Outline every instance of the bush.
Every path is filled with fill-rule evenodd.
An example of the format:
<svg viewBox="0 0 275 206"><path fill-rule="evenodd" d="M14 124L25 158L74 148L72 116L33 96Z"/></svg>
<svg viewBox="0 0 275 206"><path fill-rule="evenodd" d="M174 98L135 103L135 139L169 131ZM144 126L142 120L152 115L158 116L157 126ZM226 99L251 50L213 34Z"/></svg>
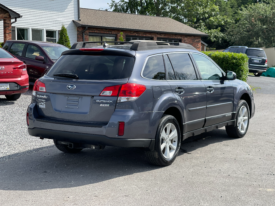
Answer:
<svg viewBox="0 0 275 206"><path fill-rule="evenodd" d="M0 43L0 47L1 49L4 45L4 42Z"/></svg>
<svg viewBox="0 0 275 206"><path fill-rule="evenodd" d="M63 24L61 30L62 31L60 31L58 44L64 45L65 46L69 48L71 47L70 42L68 35L67 30Z"/></svg>
<svg viewBox="0 0 275 206"><path fill-rule="evenodd" d="M120 32L120 35L118 39L119 41L124 42L125 41L123 36L123 32Z"/></svg>
<svg viewBox="0 0 275 206"><path fill-rule="evenodd" d="M239 53L221 52L202 52L205 54L215 61L225 72L228 71L232 71L236 73L238 79L239 79L246 82L247 81L248 73L249 73L248 62L249 59L246 54Z"/></svg>

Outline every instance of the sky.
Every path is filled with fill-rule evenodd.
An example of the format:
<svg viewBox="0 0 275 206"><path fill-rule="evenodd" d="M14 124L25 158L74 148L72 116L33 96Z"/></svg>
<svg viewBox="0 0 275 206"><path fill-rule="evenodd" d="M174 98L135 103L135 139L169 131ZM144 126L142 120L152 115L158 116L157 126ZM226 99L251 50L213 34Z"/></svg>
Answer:
<svg viewBox="0 0 275 206"><path fill-rule="evenodd" d="M109 9L108 3L111 3L111 0L80 0L80 7L83 8L99 9Z"/></svg>

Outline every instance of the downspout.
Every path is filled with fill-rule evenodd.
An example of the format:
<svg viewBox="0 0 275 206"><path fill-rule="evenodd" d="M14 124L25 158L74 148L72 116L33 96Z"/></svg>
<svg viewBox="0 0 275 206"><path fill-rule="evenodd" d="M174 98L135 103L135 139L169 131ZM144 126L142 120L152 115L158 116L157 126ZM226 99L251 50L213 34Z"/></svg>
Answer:
<svg viewBox="0 0 275 206"><path fill-rule="evenodd" d="M11 22L11 25L17 22L17 18L15 18L14 22Z"/></svg>
<svg viewBox="0 0 275 206"><path fill-rule="evenodd" d="M80 16L80 0L78 0L78 20L81 21Z"/></svg>
<svg viewBox="0 0 275 206"><path fill-rule="evenodd" d="M86 25L85 31L84 29L82 33L83 37L83 42L85 42L85 32L87 31L88 27Z"/></svg>

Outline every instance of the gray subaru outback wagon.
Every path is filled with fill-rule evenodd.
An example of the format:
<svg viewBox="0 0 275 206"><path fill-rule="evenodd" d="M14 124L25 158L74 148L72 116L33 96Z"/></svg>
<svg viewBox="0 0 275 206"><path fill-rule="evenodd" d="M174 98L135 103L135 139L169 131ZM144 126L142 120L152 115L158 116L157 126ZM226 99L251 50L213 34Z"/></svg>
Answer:
<svg viewBox="0 0 275 206"><path fill-rule="evenodd" d="M182 143L186 138L226 126L227 135L234 138L241 138L247 133L250 119L255 114L255 108L253 94L248 84L235 78L236 74L230 71L225 72L209 58L190 45L186 44L171 45L165 42L151 41L134 41L112 45L94 46L86 42L80 43L73 49L63 52L63 54L46 75L36 81L33 90L32 101L27 110L27 122L29 134L36 137L53 139L55 146L64 153L76 153L85 148L103 148L107 146L130 147L139 147L144 148L147 159L154 164L164 166L170 165L176 158Z"/></svg>

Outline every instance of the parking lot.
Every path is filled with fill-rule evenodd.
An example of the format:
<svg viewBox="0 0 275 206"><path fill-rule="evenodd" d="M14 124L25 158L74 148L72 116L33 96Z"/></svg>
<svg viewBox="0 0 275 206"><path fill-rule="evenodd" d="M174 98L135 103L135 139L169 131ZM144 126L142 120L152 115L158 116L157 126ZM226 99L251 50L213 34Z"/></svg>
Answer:
<svg viewBox="0 0 275 206"><path fill-rule="evenodd" d="M4 96L0 96L0 205L7 205L140 205L253 205L275 205L275 140L274 136L275 114L275 79L271 78L250 76L248 83L256 88L255 95L256 112L255 117L251 119L249 131L243 139L232 139L227 136L224 128L205 134L187 141L183 145L179 156L171 166L162 168L150 165L143 159L143 151L139 149L108 147L104 150L85 150L81 153L75 155L63 154L54 147L52 141L35 138L28 135L25 117L26 109L31 100L31 92L24 93L17 102L7 101Z"/></svg>

